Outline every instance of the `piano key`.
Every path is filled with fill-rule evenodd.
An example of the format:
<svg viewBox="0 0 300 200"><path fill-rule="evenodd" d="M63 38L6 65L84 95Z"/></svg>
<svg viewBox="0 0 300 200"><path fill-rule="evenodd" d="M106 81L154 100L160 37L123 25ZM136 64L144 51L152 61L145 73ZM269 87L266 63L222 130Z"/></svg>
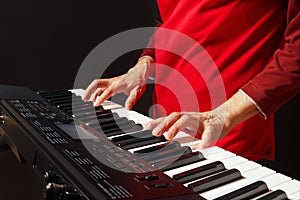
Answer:
<svg viewBox="0 0 300 200"><path fill-rule="evenodd" d="M224 160L223 159L222 162L225 160L230 158L234 158L236 157L235 154L232 153L224 150L218 147L209 147L211 148L203 149L200 151L205 158L206 158L205 160L201 160L201 162L195 163L193 163L189 165L183 166L179 168L166 171L165 172L168 176L172 177L176 174L183 172L196 167L200 167L213 162L222 160L220 159L220 157L224 157ZM208 151L212 153L209 153L210 157L209 158L205 157L205 153L209 152ZM226 168L226 165L225 166Z"/></svg>
<svg viewBox="0 0 300 200"><path fill-rule="evenodd" d="M115 119L119 118L118 117L116 114L117 113L112 113L112 115L101 116L103 117L99 118L96 118L96 117L93 119L88 120L90 121L84 121L85 124L93 128L101 126L101 124L108 123L115 123Z"/></svg>
<svg viewBox="0 0 300 200"><path fill-rule="evenodd" d="M262 181L257 181L241 188L233 191L227 194L217 198L214 200L225 200L230 199L232 200L247 199L253 198L269 191L267 185Z"/></svg>
<svg viewBox="0 0 300 200"><path fill-rule="evenodd" d="M79 106L86 104L87 105L91 105L92 107L93 103L91 102L85 102L81 100L76 101L76 98L75 101L69 101L69 100L65 102L61 103L58 105L57 106L58 108L62 108L62 109L66 107L69 107L73 105L74 107Z"/></svg>
<svg viewBox="0 0 300 200"><path fill-rule="evenodd" d="M149 154L144 154L139 157L151 164L152 163L154 163L162 161L167 159L176 158L180 157L180 156L185 154L190 153L192 152L190 148L190 147L183 146L185 147L178 147L170 149L164 149L161 151Z"/></svg>
<svg viewBox="0 0 300 200"><path fill-rule="evenodd" d="M212 146L214 147L210 147L203 149L201 149L202 154L206 157L209 155L213 155L213 154L221 152L225 152L225 150L217 146Z"/></svg>
<svg viewBox="0 0 300 200"><path fill-rule="evenodd" d="M124 135L116 137L111 138L112 141L117 142L125 141L130 140L137 138L149 138L153 136L150 130L142 130L142 131L134 133Z"/></svg>
<svg viewBox="0 0 300 200"><path fill-rule="evenodd" d="M235 157L231 157L223 159L222 160L223 164L227 167L225 168L232 168L232 167L240 164L249 162L249 160L240 156L233 156Z"/></svg>
<svg viewBox="0 0 300 200"><path fill-rule="evenodd" d="M219 160L232 157L236 156L235 154L228 151L224 151L216 154L210 154L206 155L204 154L207 159L219 159Z"/></svg>
<svg viewBox="0 0 300 200"><path fill-rule="evenodd" d="M98 128L102 125L107 124L115 124L115 121L120 118L117 113L112 113L112 117L107 117L98 119L94 119L90 121L84 123L87 125L92 128Z"/></svg>
<svg viewBox="0 0 300 200"><path fill-rule="evenodd" d="M44 95L42 96L48 100L51 100L56 99L62 97L73 97L71 96L78 97L76 96L70 92L71 93L66 92L65 93L61 93L51 94Z"/></svg>
<svg viewBox="0 0 300 200"><path fill-rule="evenodd" d="M74 93L75 92L77 93L75 94L80 96L79 92L81 92L80 90L82 89L78 89L75 91L76 90L72 91L68 91L67 89L60 89L62 90L58 90L44 91L37 91L36 93L39 95L44 96L54 94L58 94L63 93L65 94L70 92Z"/></svg>
<svg viewBox="0 0 300 200"><path fill-rule="evenodd" d="M90 115L96 116L99 112L99 114L108 112L112 112L109 110L103 110L105 109L101 110L95 110L95 109L90 111L84 112L80 112L78 113L74 112L72 116L73 117L77 118L78 119L82 118L83 116L83 118L87 116L92 116Z"/></svg>
<svg viewBox="0 0 300 200"><path fill-rule="evenodd" d="M62 109L66 111L70 111L71 110L75 112L76 110L80 110L81 112L81 110L90 108L92 110L96 110L93 106L92 102L88 102L76 101L72 100L74 101L70 101L66 103L61 104L57 104L57 107Z"/></svg>
<svg viewBox="0 0 300 200"><path fill-rule="evenodd" d="M73 95L64 95L64 96L53 98L47 98L48 101L54 104L60 104L61 102L72 101L72 98L76 99L80 99L80 97L76 96L73 97Z"/></svg>
<svg viewBox="0 0 300 200"><path fill-rule="evenodd" d="M264 178L260 179L267 183L268 187L271 189L273 189L275 187L291 180L291 178L284 175L280 173L275 173L277 174L274 174L270 176L262 177Z"/></svg>
<svg viewBox="0 0 300 200"><path fill-rule="evenodd" d="M76 118L83 122L87 122L97 119L107 118L111 118L113 115L113 113L109 111L98 112L97 114L96 110L94 115L88 115Z"/></svg>
<svg viewBox="0 0 300 200"><path fill-rule="evenodd" d="M135 151L137 151L145 149L159 145L162 145L167 144L171 141L164 141L162 142L155 143L151 144L148 144L144 146L136 147L137 148L128 149L129 152L134 154Z"/></svg>
<svg viewBox="0 0 300 200"><path fill-rule="evenodd" d="M300 199L300 191L293 193L289 195L288 196L289 199Z"/></svg>
<svg viewBox="0 0 300 200"><path fill-rule="evenodd" d="M88 112L90 110L91 112L96 111L103 111L107 110L110 111L112 110L106 109L102 106L101 105L99 106L93 106L93 102L82 102L82 104L74 105L72 102L72 111L73 109L74 113L78 113L77 114L81 112Z"/></svg>
<svg viewBox="0 0 300 200"><path fill-rule="evenodd" d="M115 119L113 123L102 123L101 126L102 129L107 129L112 128L117 126L118 127L127 126L127 124L134 124L136 123L132 120L128 120L127 118L123 117Z"/></svg>
<svg viewBox="0 0 300 200"><path fill-rule="evenodd" d="M191 181L197 179L203 178L203 177L211 175L218 172L225 171L226 168L225 168L224 164L219 161L215 161L217 162L210 163L206 165L200 167L194 168L184 172L177 174L173 175L173 178L178 181L182 183L190 182Z"/></svg>
<svg viewBox="0 0 300 200"><path fill-rule="evenodd" d="M207 199L212 199L217 198L224 195L228 193L228 191L233 191L247 185L252 183L257 180L261 180L264 177L266 177L270 175L275 174L275 171L267 168L265 167L259 167L261 168L256 168L247 172L243 173L243 178L239 180L233 182L214 189L200 194L202 196Z"/></svg>
<svg viewBox="0 0 300 200"><path fill-rule="evenodd" d="M137 130L141 130L143 128L134 123L134 121L130 120L126 121L128 122L124 122L119 124L115 123L114 125L108 126L102 126L101 124L101 127L104 132L104 133L115 132L113 131L124 130L122 131L126 132L131 129L135 126L137 126L140 128Z"/></svg>
<svg viewBox="0 0 300 200"><path fill-rule="evenodd" d="M287 196L288 196L292 194L300 191L300 181L296 180L291 180L289 181L279 185L277 185L273 187L272 186L272 190L275 190L280 189L286 192Z"/></svg>
<svg viewBox="0 0 300 200"><path fill-rule="evenodd" d="M231 182L235 180L241 179L242 177L241 173L236 169L230 169L208 177L192 183L188 185L188 188L192 189L195 192L200 193L225 184Z"/></svg>
<svg viewBox="0 0 300 200"><path fill-rule="evenodd" d="M144 146L148 144L159 143L157 142L167 141L164 136L157 137L153 136L152 136L148 138L138 138L126 141L119 142L118 145L122 147L122 148L127 150L133 148L139 147L140 146Z"/></svg>
<svg viewBox="0 0 300 200"><path fill-rule="evenodd" d="M175 148L180 146L180 143L177 141L172 141L167 143L166 143L153 146L146 148L145 148L138 150L134 150L136 151L132 152L138 156L142 154L153 152L157 151L161 149L168 149Z"/></svg>
<svg viewBox="0 0 300 200"><path fill-rule="evenodd" d="M187 165L192 163L199 162L205 159L202 153L198 151L187 154L181 155L179 158L175 159L174 158L166 160L159 162L153 163L153 166L156 168L162 170L160 171L165 171L180 167Z"/></svg>
<svg viewBox="0 0 300 200"><path fill-rule="evenodd" d="M288 199L288 198L285 192L281 190L274 190L276 191L272 191L266 194L261 196L262 197L255 198L258 200L284 200Z"/></svg>

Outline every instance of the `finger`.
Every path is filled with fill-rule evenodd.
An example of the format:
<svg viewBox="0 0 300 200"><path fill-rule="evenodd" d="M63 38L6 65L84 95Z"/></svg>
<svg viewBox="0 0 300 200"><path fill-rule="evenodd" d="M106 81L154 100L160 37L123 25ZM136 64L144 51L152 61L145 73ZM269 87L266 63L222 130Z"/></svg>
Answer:
<svg viewBox="0 0 300 200"><path fill-rule="evenodd" d="M88 101L91 97L91 96L97 88L99 80L98 79L93 81L92 82L87 88L86 87L85 93L82 98L84 101Z"/></svg>
<svg viewBox="0 0 300 200"><path fill-rule="evenodd" d="M179 113L171 113L169 116L165 117L163 121L154 128L152 132L153 135L159 136L163 134L164 134L164 132L168 131L171 126L180 118L181 114Z"/></svg>
<svg viewBox="0 0 300 200"><path fill-rule="evenodd" d="M95 108L96 107L99 106L106 100L111 97L113 93L111 89L108 89L104 90L102 94L99 95L101 96L98 96L94 103Z"/></svg>
<svg viewBox="0 0 300 200"><path fill-rule="evenodd" d="M153 130L157 125L158 127L158 123L159 124L165 119L163 118L159 118L154 120L153 120L145 124L145 129Z"/></svg>
<svg viewBox="0 0 300 200"><path fill-rule="evenodd" d="M97 88L93 94L91 95L90 100L94 102L96 101L97 97L103 93L104 89L102 88Z"/></svg>
<svg viewBox="0 0 300 200"><path fill-rule="evenodd" d="M140 97L141 97L145 90L145 87L140 87L137 89L135 89L130 92L130 94L127 99L125 104L125 108L128 108L126 109L131 110L134 106Z"/></svg>
<svg viewBox="0 0 300 200"><path fill-rule="evenodd" d="M185 115L182 115L169 129L165 134L164 134L167 140L171 140L176 136L179 131L183 130L187 126L189 121L189 117Z"/></svg>
<svg viewBox="0 0 300 200"><path fill-rule="evenodd" d="M197 150L198 150L210 147L213 141L211 140L213 140L212 135L212 129L208 129L210 128L206 129L205 129L202 135L201 141L200 142L197 148Z"/></svg>

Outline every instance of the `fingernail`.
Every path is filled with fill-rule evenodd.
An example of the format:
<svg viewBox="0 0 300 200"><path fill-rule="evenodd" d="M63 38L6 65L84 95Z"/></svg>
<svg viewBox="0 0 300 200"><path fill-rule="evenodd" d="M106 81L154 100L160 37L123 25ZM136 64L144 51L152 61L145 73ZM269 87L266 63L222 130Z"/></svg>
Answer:
<svg viewBox="0 0 300 200"><path fill-rule="evenodd" d="M152 134L154 135L158 135L159 131L159 130L160 129L156 128L152 130Z"/></svg>
<svg viewBox="0 0 300 200"><path fill-rule="evenodd" d="M149 123L146 123L142 126L146 129L149 129Z"/></svg>

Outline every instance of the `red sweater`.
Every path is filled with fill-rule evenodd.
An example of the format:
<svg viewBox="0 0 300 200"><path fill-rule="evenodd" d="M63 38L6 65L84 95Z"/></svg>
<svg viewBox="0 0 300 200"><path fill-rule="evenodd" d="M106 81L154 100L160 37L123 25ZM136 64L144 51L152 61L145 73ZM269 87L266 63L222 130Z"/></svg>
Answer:
<svg viewBox="0 0 300 200"><path fill-rule="evenodd" d="M269 107L269 103L274 101L273 96L268 96L270 91L277 95L281 90L273 91L274 85L279 83L274 78L270 79L265 77L274 77L274 65L279 63L278 58L281 52L277 52L275 61L266 67L275 51L282 43L286 12L285 7L285 1L279 0L254 0L250 1L240 0L228 0L224 1L214 0L191 1L187 0L158 0L158 5L163 23L153 36L154 43L150 43L148 47L155 48L155 54L148 49L143 53L154 57L157 63L155 74L156 85L155 90L155 100L158 106L154 110L154 117L164 116L175 111L206 111L217 107L241 88L251 97L255 100L262 109L268 115L268 119L263 119L259 116L255 116L232 129L230 133L216 144L223 148L253 160L258 160L264 158L272 159L274 154L273 112L283 101L282 99ZM285 81L285 85L289 84L295 78L280 78ZM296 59L290 62L300 62Z"/></svg>

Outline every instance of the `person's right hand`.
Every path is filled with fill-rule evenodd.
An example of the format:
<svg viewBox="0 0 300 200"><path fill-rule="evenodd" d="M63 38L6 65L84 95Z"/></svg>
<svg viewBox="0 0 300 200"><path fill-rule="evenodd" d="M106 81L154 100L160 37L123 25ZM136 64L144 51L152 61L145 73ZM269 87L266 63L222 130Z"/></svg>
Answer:
<svg viewBox="0 0 300 200"><path fill-rule="evenodd" d="M148 77L152 71L150 65L152 61L150 58L146 57L139 60L138 63L125 74L117 77L105 79L96 79L88 86L82 99L86 101L90 100L94 102L94 106L98 106L105 101L105 100L118 93L125 93L128 97L124 106L128 109L132 109L135 104L140 97L144 92L146 88L146 81Z"/></svg>

